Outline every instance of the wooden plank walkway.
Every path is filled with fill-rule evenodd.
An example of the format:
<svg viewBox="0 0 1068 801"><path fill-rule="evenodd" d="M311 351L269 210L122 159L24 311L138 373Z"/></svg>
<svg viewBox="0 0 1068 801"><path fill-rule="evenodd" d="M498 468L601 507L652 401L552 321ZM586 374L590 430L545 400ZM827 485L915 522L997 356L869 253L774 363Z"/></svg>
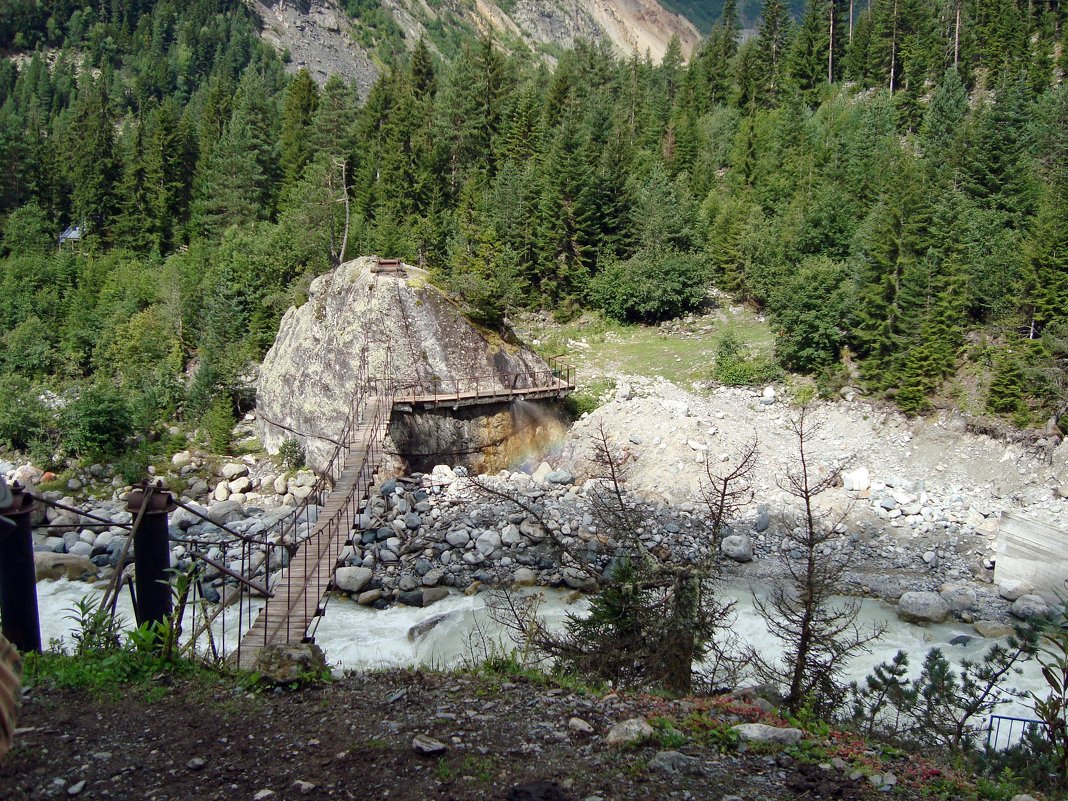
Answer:
<svg viewBox="0 0 1068 801"><path fill-rule="evenodd" d="M299 544L296 552L273 586L274 597L269 599L240 641L238 664L245 669L253 669L260 650L267 645L302 641L315 617L321 613L326 595L331 589L339 555L355 520L357 503L370 486L378 466L379 452L373 447L383 439L393 408L442 408L501 402L518 399L535 399L564 396L576 388L572 381L555 378L549 383L532 387L508 389L494 386L434 395L416 394L371 399L363 411L366 423L359 427L345 455L343 470L320 512L312 534Z"/></svg>
<svg viewBox="0 0 1068 801"><path fill-rule="evenodd" d="M313 533L302 542L272 588L275 594L260 611L255 621L241 640L239 664L242 668L251 669L261 648L268 644L301 641L314 618L319 612L324 598L331 586L339 555L355 517L355 495L365 493L370 484L377 466L367 458L372 451L370 445L382 438L388 418L381 417L379 400L373 399L365 411L367 423L359 427L345 458L345 468L320 511ZM351 516L344 514L343 509L351 503L353 511Z"/></svg>
<svg viewBox="0 0 1068 801"><path fill-rule="evenodd" d="M449 393L445 392L436 394L400 394L394 397L395 404L405 404L415 408L434 408L476 405L514 400L528 400L563 397L575 390L575 384L558 379L551 384L514 389L497 387L480 388Z"/></svg>

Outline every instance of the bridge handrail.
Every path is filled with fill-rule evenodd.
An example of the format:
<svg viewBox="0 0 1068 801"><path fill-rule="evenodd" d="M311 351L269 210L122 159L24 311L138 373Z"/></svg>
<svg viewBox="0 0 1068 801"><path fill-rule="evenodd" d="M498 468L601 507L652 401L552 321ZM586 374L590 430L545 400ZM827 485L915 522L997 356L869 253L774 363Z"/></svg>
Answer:
<svg viewBox="0 0 1068 801"><path fill-rule="evenodd" d="M474 392L480 397L499 398L521 397L533 390L572 390L575 386L575 368L557 357L548 359L545 369L453 380L450 386L440 381L398 380L392 376L391 358L387 347L386 378L376 379L367 374L365 353L349 404L348 415L324 469L318 473L308 495L289 513L261 532L241 536L227 529L228 539L216 543L227 552L240 550L241 575L248 581L230 580L220 588L226 595L213 615L222 617L225 631L226 606L236 599L239 617L236 648L227 649L224 635L221 652L242 662L241 645L255 628L258 615L263 617L262 640L248 637L250 645L261 646L282 638L292 642L296 633L306 640L312 635L329 597L307 591L313 586L322 587L328 583L358 518L361 501L371 486L382 448L377 432L388 423L394 404L431 395L446 399ZM350 460L363 462L344 498L329 501ZM283 603L282 597L275 601L262 590L288 598L283 631L277 617L273 624L268 614L271 603ZM301 554L299 543L305 541L308 571L290 570L291 560ZM312 621L298 633L292 627L303 605L303 621ZM263 607L257 612L252 604L255 597L262 599ZM261 572L265 578L259 587L252 579ZM352 450L362 438L364 447L359 454ZM225 564L232 564L235 559L229 552Z"/></svg>
<svg viewBox="0 0 1068 801"><path fill-rule="evenodd" d="M427 398L446 399L459 399L470 396L500 398L504 399L523 395L533 390L573 390L575 386L575 367L557 357L547 359L547 367L543 369L520 371L509 373L492 373L470 377L441 378L437 377L426 378L420 377L394 379L391 393L398 402L413 401Z"/></svg>

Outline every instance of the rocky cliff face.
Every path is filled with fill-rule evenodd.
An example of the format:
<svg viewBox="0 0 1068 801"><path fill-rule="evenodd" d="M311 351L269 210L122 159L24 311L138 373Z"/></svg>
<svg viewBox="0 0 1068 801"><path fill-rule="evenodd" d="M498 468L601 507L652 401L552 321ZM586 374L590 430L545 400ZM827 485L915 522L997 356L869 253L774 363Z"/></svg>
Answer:
<svg viewBox="0 0 1068 801"><path fill-rule="evenodd" d="M649 53L656 61L662 57L672 37L677 36L687 56L700 40L700 32L686 18L665 9L657 0L516 0L507 4L497 0L442 0L436 4L421 0L381 0L410 48L422 37L434 46L435 32L454 26L496 35L502 43L519 41L551 62L550 51L571 47L579 41L608 42L622 55ZM373 56L357 40L356 28L339 0L244 0L262 21L262 37L279 49L290 53L289 69L307 68L321 84L333 73L355 82L364 97L380 71Z"/></svg>
<svg viewBox="0 0 1068 801"><path fill-rule="evenodd" d="M527 374L548 368L537 355L476 329L449 298L429 284L425 272L409 266L399 274L372 274L373 258L361 258L343 265L312 282L308 302L285 312L275 343L264 359L257 389L257 409L262 440L268 450L275 453L285 439L295 437L303 443L309 466L320 469L332 453L334 440L344 426L353 393L361 373L376 379L390 379L402 385L417 383L424 388L437 384L443 387L478 378L481 386L507 388L510 374ZM441 461L456 452L477 453L482 446L502 439L501 420L465 415L463 424L429 414L426 421L395 425L400 455L404 461L406 443L419 452L438 454ZM501 409L492 409L489 415L500 416Z"/></svg>
<svg viewBox="0 0 1068 801"><path fill-rule="evenodd" d="M314 79L322 85L331 75L336 74L357 85L360 95L365 97L378 76L378 70L369 55L355 40L351 34L351 23L343 7L335 0L244 0L262 22L261 37L280 51L289 51L288 67L292 72L306 67Z"/></svg>

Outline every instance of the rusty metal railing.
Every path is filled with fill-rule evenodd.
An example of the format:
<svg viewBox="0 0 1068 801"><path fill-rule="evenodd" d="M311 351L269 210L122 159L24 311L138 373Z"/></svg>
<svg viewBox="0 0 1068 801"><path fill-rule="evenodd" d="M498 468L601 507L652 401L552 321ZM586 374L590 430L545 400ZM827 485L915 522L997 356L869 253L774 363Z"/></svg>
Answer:
<svg viewBox="0 0 1068 801"><path fill-rule="evenodd" d="M548 359L546 369L524 371L512 373L496 373L464 378L404 378L395 380L392 395L397 403L440 402L474 400L493 402L502 402L541 393L566 393L575 390L575 368L558 357Z"/></svg>

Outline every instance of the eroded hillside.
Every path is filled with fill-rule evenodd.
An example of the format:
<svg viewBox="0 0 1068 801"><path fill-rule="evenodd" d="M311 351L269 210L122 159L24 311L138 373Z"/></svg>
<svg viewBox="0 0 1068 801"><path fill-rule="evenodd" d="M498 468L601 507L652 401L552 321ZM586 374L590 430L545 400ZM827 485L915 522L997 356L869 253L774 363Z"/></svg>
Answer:
<svg viewBox="0 0 1068 801"><path fill-rule="evenodd" d="M698 29L684 17L668 10L656 0L477 0L473 3L445 0L439 4L422 0L382 0L378 7L372 2L345 3L338 0L244 0L261 21L261 36L280 50L289 54L289 69L307 68L321 84L333 73L355 82L364 96L394 49L413 46L421 37L427 40L438 54L449 59L462 39L472 34L491 34L511 49L529 49L552 62L554 54L571 47L578 41L608 42L620 55L649 54L656 62L662 58L672 38L678 36L684 56L689 54L701 39ZM353 15L348 12L355 6L367 6Z"/></svg>

